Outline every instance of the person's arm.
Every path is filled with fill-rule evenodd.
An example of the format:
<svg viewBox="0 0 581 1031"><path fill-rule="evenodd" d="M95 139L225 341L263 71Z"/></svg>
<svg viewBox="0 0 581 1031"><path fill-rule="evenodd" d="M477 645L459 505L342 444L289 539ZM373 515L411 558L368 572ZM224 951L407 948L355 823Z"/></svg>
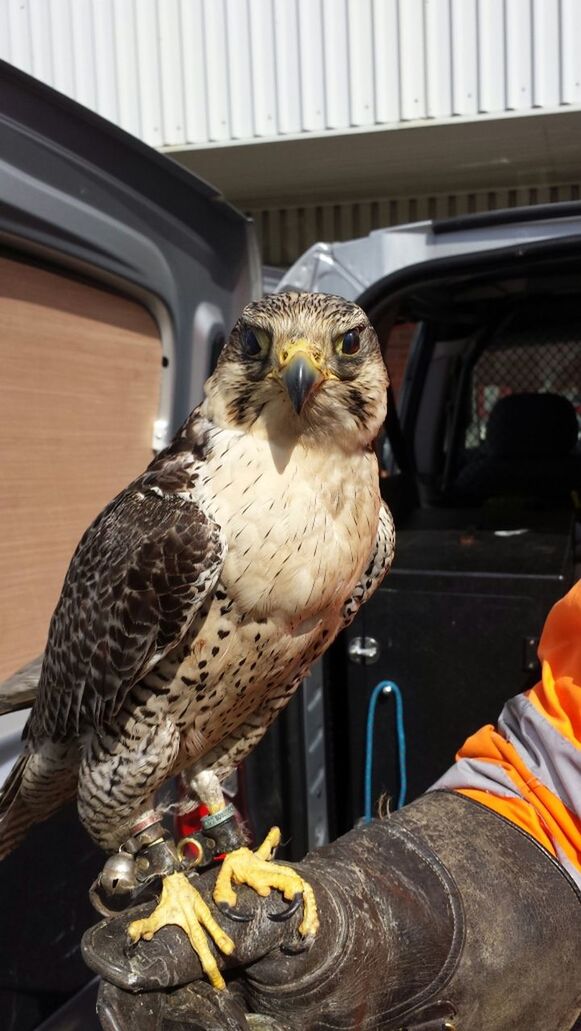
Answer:
<svg viewBox="0 0 581 1031"><path fill-rule="evenodd" d="M455 764L433 787L458 791L494 810L530 834L558 859L581 887L581 584L581 580L555 605L548 616L539 647L543 678L532 690L510 700L503 709L497 728L486 726L470 737L458 752Z"/></svg>

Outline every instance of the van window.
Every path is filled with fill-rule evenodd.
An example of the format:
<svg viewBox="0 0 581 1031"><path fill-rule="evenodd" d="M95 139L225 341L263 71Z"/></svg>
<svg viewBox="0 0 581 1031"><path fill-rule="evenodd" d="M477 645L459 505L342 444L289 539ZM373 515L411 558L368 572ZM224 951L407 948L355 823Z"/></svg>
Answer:
<svg viewBox="0 0 581 1031"><path fill-rule="evenodd" d="M485 440L488 418L498 399L513 393L554 393L565 397L574 405L581 430L581 328L568 332L552 327L546 330L514 332L506 339L487 347L479 357L473 368L470 397L470 417L465 433L465 447L469 449L478 447Z"/></svg>

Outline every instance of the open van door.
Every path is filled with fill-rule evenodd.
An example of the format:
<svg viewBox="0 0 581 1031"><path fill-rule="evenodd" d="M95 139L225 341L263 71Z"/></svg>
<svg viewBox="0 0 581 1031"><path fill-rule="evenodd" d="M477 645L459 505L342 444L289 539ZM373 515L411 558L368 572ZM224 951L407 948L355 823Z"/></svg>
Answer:
<svg viewBox="0 0 581 1031"><path fill-rule="evenodd" d="M259 257L252 224L210 186L118 128L5 63L0 63L0 344L2 363L0 410L2 489L0 496L0 681L43 652L49 620L71 555L82 532L102 507L150 461L201 397L202 387L225 337L245 303L262 293ZM0 1025L13 1031L33 1029L90 977L78 952L82 931L95 919L86 892L103 862L70 809L39 827L0 868ZM18 753L25 712L0 717L0 783Z"/></svg>

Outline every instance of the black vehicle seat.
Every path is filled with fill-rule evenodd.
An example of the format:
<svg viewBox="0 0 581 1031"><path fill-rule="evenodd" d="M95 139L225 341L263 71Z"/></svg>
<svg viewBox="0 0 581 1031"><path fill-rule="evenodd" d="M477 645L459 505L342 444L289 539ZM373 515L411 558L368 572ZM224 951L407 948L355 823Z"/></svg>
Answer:
<svg viewBox="0 0 581 1031"><path fill-rule="evenodd" d="M576 451L578 432L577 418L574 407L566 397L552 393L523 393L509 395L498 400L490 413L484 442L470 457L455 479L452 492L458 500L481 502L492 497L524 497L560 504L569 502L572 490L581 489L581 454Z"/></svg>

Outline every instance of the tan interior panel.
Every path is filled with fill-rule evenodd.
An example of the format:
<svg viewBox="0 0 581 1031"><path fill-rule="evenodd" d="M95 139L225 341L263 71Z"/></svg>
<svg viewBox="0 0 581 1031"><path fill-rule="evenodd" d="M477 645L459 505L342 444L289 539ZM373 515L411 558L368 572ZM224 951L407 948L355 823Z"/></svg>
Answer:
<svg viewBox="0 0 581 1031"><path fill-rule="evenodd" d="M161 349L158 329L149 313L135 302L52 271L0 257L0 572L0 680L43 651L50 618L69 562L81 534L101 508L149 462L160 391Z"/></svg>

